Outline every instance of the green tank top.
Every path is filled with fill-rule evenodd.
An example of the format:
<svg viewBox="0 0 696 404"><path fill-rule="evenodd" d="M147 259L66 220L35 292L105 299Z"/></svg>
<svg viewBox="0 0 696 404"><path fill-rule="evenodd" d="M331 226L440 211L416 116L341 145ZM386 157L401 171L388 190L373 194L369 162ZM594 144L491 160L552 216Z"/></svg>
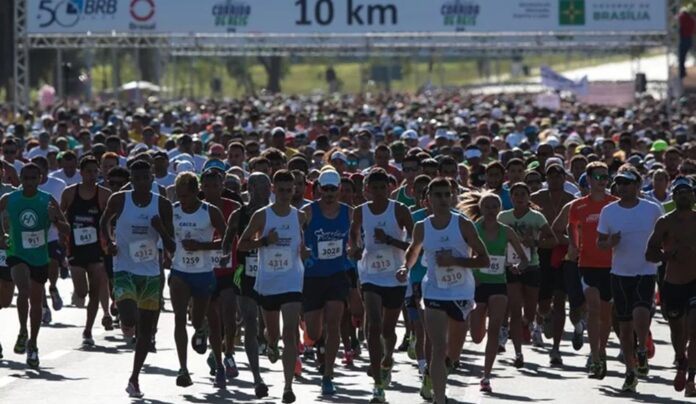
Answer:
<svg viewBox="0 0 696 404"><path fill-rule="evenodd" d="M399 188L399 189L396 200L401 203L405 205L410 209L416 205L416 203L415 199L406 195L406 188L407 187L403 186Z"/></svg>
<svg viewBox="0 0 696 404"><path fill-rule="evenodd" d="M475 223L476 229L486 248L490 258L491 264L488 268L474 270L474 275L476 280L481 283L494 284L506 283L505 266L505 259L507 246L508 242L506 233L504 227L499 225L497 234L495 240L487 240L483 225L483 220L481 219Z"/></svg>
<svg viewBox="0 0 696 404"><path fill-rule="evenodd" d="M49 257L47 241L47 235L50 224L48 216L48 207L51 196L47 193L39 190L33 197L25 197L21 189L9 194L7 202L7 211L9 218L9 242L7 256L18 258L33 266L43 266L49 264Z"/></svg>

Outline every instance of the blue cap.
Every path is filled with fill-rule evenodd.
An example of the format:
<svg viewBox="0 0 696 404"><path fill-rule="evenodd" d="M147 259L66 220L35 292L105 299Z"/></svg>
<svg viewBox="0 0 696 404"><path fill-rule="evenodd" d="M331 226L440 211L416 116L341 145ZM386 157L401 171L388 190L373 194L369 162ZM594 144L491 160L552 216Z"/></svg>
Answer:
<svg viewBox="0 0 696 404"><path fill-rule="evenodd" d="M670 190L671 192L675 192L677 190L681 188L684 188L693 189L694 185L692 181L687 177L683 176L679 176L674 179L674 180L671 185Z"/></svg>
<svg viewBox="0 0 696 404"><path fill-rule="evenodd" d="M588 182L586 173L584 173L579 177L578 182L579 187L588 188Z"/></svg>
<svg viewBox="0 0 696 404"><path fill-rule="evenodd" d="M219 170L224 173L227 169L227 167L225 163L218 159L211 159L206 162L203 167L203 172L207 172L206 171L215 169Z"/></svg>

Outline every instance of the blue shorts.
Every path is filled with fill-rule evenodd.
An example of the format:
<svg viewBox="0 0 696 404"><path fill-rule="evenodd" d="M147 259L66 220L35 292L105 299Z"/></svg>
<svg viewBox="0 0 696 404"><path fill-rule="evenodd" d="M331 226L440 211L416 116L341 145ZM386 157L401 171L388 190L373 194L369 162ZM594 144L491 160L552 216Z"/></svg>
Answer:
<svg viewBox="0 0 696 404"><path fill-rule="evenodd" d="M186 283L190 287L191 297L202 298L211 296L216 290L217 284L215 275L213 271L198 273L188 273L172 269L170 273L170 277L177 277Z"/></svg>

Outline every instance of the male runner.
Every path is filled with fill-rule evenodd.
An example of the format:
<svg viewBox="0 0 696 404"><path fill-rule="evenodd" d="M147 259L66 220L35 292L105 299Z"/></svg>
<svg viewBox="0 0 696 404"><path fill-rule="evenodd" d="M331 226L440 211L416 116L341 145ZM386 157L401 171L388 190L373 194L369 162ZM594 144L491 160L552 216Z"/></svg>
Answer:
<svg viewBox="0 0 696 404"><path fill-rule="evenodd" d="M370 402L381 403L386 401L384 391L391 379L391 371L393 364L393 353L397 338L395 328L404 300L406 288L395 276L396 270L403 264L404 252L409 245L405 240L406 234L410 235L413 226L411 215L407 208L401 203L388 199L389 178L387 173L380 169L373 169L367 177L366 188L371 200L354 209L351 227L351 249L357 255L360 251L359 246L362 242L362 234L364 234L364 245L358 267L366 313L366 324L371 375L374 380L373 398Z"/></svg>
<svg viewBox="0 0 696 404"><path fill-rule="evenodd" d="M414 155L408 155L403 159L401 169L403 173L403 181L400 187L391 194L391 199L395 200L405 205L410 209L416 205L416 199L421 196L414 194L414 179L421 173L420 158Z"/></svg>
<svg viewBox="0 0 696 404"><path fill-rule="evenodd" d="M150 347L155 319L160 307L160 267L157 246L157 242L161 239L166 250L172 253L176 248L170 236L173 232L171 203L161 196L152 192L153 177L150 164L144 161L137 161L130 166L132 190L120 191L112 194L100 222L100 228L105 238L109 252L114 256L114 299L117 304L124 335L129 338L137 331L137 336L133 367L126 390L131 397L139 398L143 396L139 386L139 375ZM115 218L115 229L112 229L112 222Z"/></svg>
<svg viewBox="0 0 696 404"><path fill-rule="evenodd" d="M646 344L651 318L650 312L653 305L657 265L646 260L644 255L635 252L646 250L649 237L662 213L661 207L654 203L640 198L641 177L636 168L628 164L620 167L615 178L619 200L604 207L601 212L597 229L598 235L597 246L601 249L612 249L611 291L614 301L614 307L619 324L619 333L626 369L625 381L622 388L622 392L635 392L638 382L636 374L646 377L649 371ZM634 331L636 335L638 348L634 350Z"/></svg>
<svg viewBox="0 0 696 404"><path fill-rule="evenodd" d="M14 290L14 286L10 269L7 264L7 253L6 249L0 249L0 309L5 308L10 306L13 298ZM3 165L0 163L0 197L6 194L8 194L16 190L13 186L3 183L4 174L3 171ZM2 350L2 346L0 343L0 359L3 359Z"/></svg>
<svg viewBox="0 0 696 404"><path fill-rule="evenodd" d="M676 391L685 390L685 397L696 397L696 387L693 382L696 371L696 268L693 264L696 259L694 244L696 240L696 212L692 209L696 198L693 181L686 177L678 176L672 183L670 190L676 209L659 219L649 241L645 256L648 261L656 263L667 262L665 276L662 288L662 302L665 315L669 322L671 333L671 340L675 353L677 369L673 384ZM688 356L686 348L688 342Z"/></svg>
<svg viewBox="0 0 696 404"><path fill-rule="evenodd" d="M27 365L35 369L39 367L38 347L37 340L41 322L43 301L45 297L44 285L48 278L48 266L49 260L47 238L49 227L53 224L63 235L69 231L68 225L54 198L49 194L38 189L42 176L41 169L35 164L29 163L23 167L20 173L21 189L0 197L0 212L3 212L2 234L10 236L2 237L0 249L7 249L7 263L18 291L17 306L20 325L20 331L15 348L15 353L21 354L27 352ZM30 313L31 333L30 338L27 342L27 317Z"/></svg>
<svg viewBox="0 0 696 404"><path fill-rule="evenodd" d="M304 231L304 239L311 252L311 257L305 260L305 277L303 289L303 310L306 329L310 339L315 342L318 352L318 360L322 374L322 395L335 395L336 389L332 381L334 364L340 341L340 327L345 303L349 295L350 283L346 272L348 268L345 258L349 236L352 208L338 201L338 193L341 182L340 174L333 170L325 170L320 174L318 181L321 194L319 200L306 206L303 211L307 219L307 225Z"/></svg>
<svg viewBox="0 0 696 404"><path fill-rule="evenodd" d="M63 193L61 203L61 209L66 215L71 226L70 249L70 255L69 259L75 292L81 300L89 293L89 303L87 307L87 317L82 337L84 346L94 346L94 340L92 336L92 329L101 300L104 313L102 323L105 328L112 329L112 320L109 314L108 299L108 282L103 262L103 253L99 228L99 220L111 193L107 188L97 185L96 181L99 174L99 163L94 157L85 157L80 162L80 183L68 187Z"/></svg>
<svg viewBox="0 0 696 404"><path fill-rule="evenodd" d="M254 288L258 294L266 326L268 342L268 356L271 363L275 363L279 356L278 341L280 337L280 313L283 317L282 339L284 347L282 356L285 384L282 399L282 403L293 403L296 398L292 390L292 384L297 353L297 333L301 308L304 269L302 259L307 257L301 230L305 223L305 215L291 205L294 188L294 179L292 174L283 168L274 173L273 188L276 199L273 204L254 213L238 244L238 250L243 251L259 249L258 255L259 265Z"/></svg>

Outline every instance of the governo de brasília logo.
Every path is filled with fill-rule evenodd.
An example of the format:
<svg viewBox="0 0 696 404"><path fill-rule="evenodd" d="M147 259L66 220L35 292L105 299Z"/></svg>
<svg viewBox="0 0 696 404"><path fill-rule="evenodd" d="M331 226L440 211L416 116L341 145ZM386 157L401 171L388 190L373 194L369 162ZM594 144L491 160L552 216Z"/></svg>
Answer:
<svg viewBox="0 0 696 404"><path fill-rule="evenodd" d="M239 27L242 26L247 26L249 17L251 13L251 6L246 2L230 0L226 0L213 5L212 10L212 14L214 18L216 26Z"/></svg>
<svg viewBox="0 0 696 404"><path fill-rule="evenodd" d="M480 6L477 1L455 0L450 0L441 5L441 14L443 17L443 24L446 26L476 26L477 18L480 12Z"/></svg>
<svg viewBox="0 0 696 404"><path fill-rule="evenodd" d="M38 224L38 215L34 210L30 209L26 209L21 212L19 216L20 222L22 226L27 229L31 229L35 228Z"/></svg>
<svg viewBox="0 0 696 404"><path fill-rule="evenodd" d="M37 18L40 20L39 27L44 28L54 25L54 24L65 28L73 27L82 19L85 17L97 18L95 17L112 17L117 11L118 0L40 0L38 7L39 10Z"/></svg>

